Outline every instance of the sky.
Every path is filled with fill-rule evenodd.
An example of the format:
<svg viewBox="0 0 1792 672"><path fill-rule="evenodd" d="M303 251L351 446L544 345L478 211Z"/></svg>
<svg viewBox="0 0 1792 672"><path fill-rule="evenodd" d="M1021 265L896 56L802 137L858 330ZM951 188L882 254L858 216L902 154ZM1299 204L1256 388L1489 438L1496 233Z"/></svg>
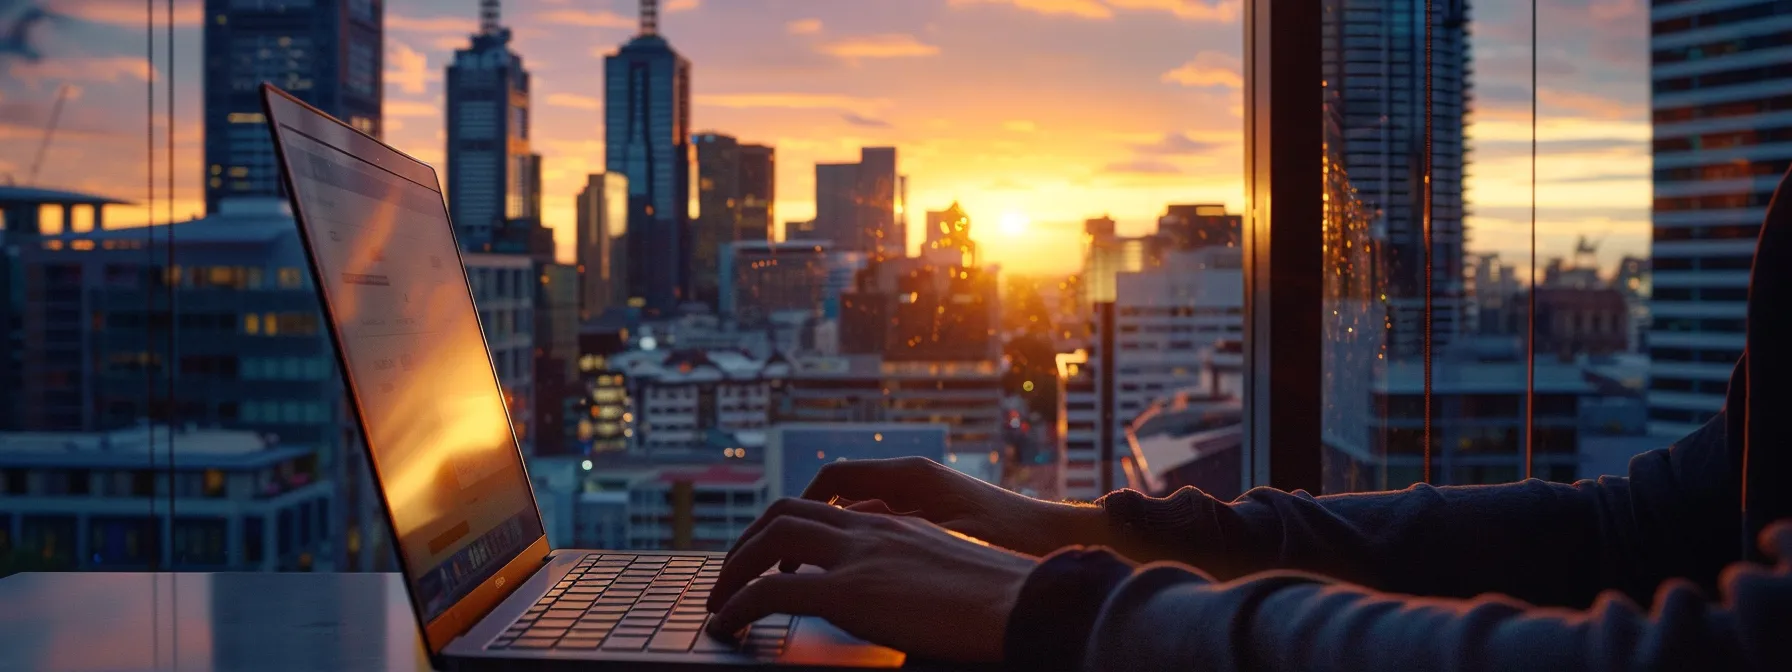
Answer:
<svg viewBox="0 0 1792 672"><path fill-rule="evenodd" d="M911 239L918 244L925 211L962 203L988 261L1020 274L1075 271L1082 220L1111 214L1123 233L1147 233L1169 203L1211 202L1242 208L1241 0L663 0L662 32L694 65L695 127L777 147L777 221L812 218L815 162L855 161L861 146L895 146L909 185ZM1529 3L1479 3L1472 18L1474 70L1468 190L1470 253L1500 252L1507 263L1528 264L1531 206L1531 100L1538 95L1538 260L1569 253L1581 234L1599 241L1603 267L1628 254L1647 255L1649 234L1647 6L1639 0L1540 0L1534 88ZM200 0L174 0L174 66L168 69L160 37L154 70L145 63L144 4L136 0L44 0L64 18L40 25L32 35L42 60L0 60L0 175L26 183L59 86L71 87L67 109L35 183L143 201L148 173L146 82L174 86L174 218L201 213ZM570 259L574 197L588 173L602 171L602 59L636 32L634 0L507 0L503 16L533 77L533 147L544 156L544 217ZM385 141L439 166L444 151L442 70L476 27L477 0L386 0ZM165 131L154 138L156 183L166 180ZM140 206L110 213L116 222L141 222L146 214ZM153 124L167 127L167 101L157 94ZM10 22L22 2L0 0L0 21ZM167 220L166 195L160 194L155 218Z"/></svg>

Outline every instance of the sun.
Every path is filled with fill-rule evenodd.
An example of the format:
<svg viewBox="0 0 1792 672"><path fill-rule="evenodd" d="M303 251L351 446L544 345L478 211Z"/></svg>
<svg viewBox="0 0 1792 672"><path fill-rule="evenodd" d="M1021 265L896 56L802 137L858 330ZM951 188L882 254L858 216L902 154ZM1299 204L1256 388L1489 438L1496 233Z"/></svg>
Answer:
<svg viewBox="0 0 1792 672"><path fill-rule="evenodd" d="M1025 214L1015 211L1009 211L1002 215L998 224L998 231L1004 236L1018 236L1024 233L1028 229L1029 219Z"/></svg>

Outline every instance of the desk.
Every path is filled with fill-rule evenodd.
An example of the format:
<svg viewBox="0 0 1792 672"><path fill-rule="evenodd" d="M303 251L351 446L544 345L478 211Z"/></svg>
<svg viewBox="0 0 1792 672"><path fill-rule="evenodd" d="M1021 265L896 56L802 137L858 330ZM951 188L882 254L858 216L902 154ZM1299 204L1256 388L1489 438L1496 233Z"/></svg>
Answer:
<svg viewBox="0 0 1792 672"><path fill-rule="evenodd" d="M395 574L268 573L23 573L0 580L0 670L124 671L129 670L241 670L245 671L320 670L428 670L428 663L401 579Z"/></svg>

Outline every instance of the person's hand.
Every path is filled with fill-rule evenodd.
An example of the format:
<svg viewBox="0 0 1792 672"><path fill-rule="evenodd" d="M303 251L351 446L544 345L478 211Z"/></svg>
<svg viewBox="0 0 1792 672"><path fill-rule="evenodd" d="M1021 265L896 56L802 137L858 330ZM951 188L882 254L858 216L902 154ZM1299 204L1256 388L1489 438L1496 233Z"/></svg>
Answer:
<svg viewBox="0 0 1792 672"><path fill-rule="evenodd" d="M1014 493L919 456L889 459L836 462L825 465L801 495L803 499L842 504L855 511L917 517L995 545L1040 557L1067 545L1102 545L1109 542L1107 517L1100 508L1043 501Z"/></svg>
<svg viewBox="0 0 1792 672"><path fill-rule="evenodd" d="M814 501L786 499L775 502L743 536L743 541L728 556L707 603L713 613L708 630L717 637L730 637L759 618L774 614L817 616L860 638L924 658L946 662L995 662L1002 659L1007 621L1025 581L1038 560L965 539L922 520L850 511ZM819 567L822 573L764 573L772 567L785 562Z"/></svg>

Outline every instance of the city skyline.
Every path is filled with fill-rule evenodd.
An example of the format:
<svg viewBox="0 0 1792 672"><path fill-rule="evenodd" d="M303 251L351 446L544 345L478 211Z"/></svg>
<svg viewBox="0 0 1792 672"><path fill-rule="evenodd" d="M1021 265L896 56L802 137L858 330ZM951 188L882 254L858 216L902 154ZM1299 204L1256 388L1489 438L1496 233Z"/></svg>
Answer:
<svg viewBox="0 0 1792 672"><path fill-rule="evenodd" d="M990 261L1020 273L1069 272L1082 220L1111 213L1124 233L1148 232L1167 203L1221 201L1236 211L1242 205L1237 5L1180 0L1085 0L1042 3L972 0L903 3L895 7L790 0L740 3L667 2L664 31L697 66L694 130L722 132L775 146L780 155L778 220L806 220L814 210L813 164L853 160L861 146L897 146L910 176L910 249L919 244L921 213L958 201L978 222L1030 221L1030 225L981 228ZM1632 0L1547 8L1539 50L1539 261L1586 233L1607 236L1601 266L1647 249L1649 186L1642 160L1647 156L1646 10ZM107 113L142 105L141 10L125 2L66 2L59 9L88 21L51 28L38 38L47 57L39 63L12 62L0 95L9 108L0 142L5 171L22 173L60 82L79 85L39 184L142 200L142 145L106 151L118 160L98 170L82 163L123 137L142 134L142 115ZM543 156L545 223L555 227L563 258L571 255L574 198L586 175L602 168L601 80L594 67L635 31L632 0L579 4L542 0L505 3L518 37L514 45L535 70L538 150ZM1476 105L1471 126L1469 250L1522 258L1529 231L1529 83L1528 16L1523 8L1475 6ZM441 69L478 26L477 2L433 3L396 0L386 4L385 139L428 161L441 162ZM198 3L176 5L176 216L200 212ZM126 208L113 220L124 225L142 216ZM1068 59L1059 51L1066 42L1084 46Z"/></svg>

